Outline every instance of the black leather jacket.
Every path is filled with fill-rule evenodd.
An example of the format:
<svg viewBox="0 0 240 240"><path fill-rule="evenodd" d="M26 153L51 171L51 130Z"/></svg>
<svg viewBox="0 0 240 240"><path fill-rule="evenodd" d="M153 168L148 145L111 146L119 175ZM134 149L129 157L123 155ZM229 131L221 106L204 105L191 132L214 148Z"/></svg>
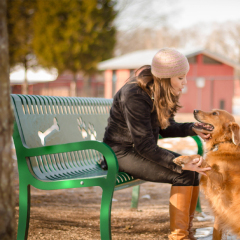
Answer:
<svg viewBox="0 0 240 240"><path fill-rule="evenodd" d="M132 151L134 149L138 154L147 159L154 161L163 166L172 170L181 173L183 169L172 161L175 158L174 155L165 149L161 148L157 145L158 135L160 134L163 138L170 137L183 137L196 135L192 128L193 123L176 123L173 118L169 118L170 126L165 129L161 129L158 122L156 110L152 111L153 105L153 101L145 91L135 83L127 83L118 91L114 97L112 107L110 111L110 116L108 120L108 126L106 127L103 142L107 143L116 153L120 151Z"/></svg>

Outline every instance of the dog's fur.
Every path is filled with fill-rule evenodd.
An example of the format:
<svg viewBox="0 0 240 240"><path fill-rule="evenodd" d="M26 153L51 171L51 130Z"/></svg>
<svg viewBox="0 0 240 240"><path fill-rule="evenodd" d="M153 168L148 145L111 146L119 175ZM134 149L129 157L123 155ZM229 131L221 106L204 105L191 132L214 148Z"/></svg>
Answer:
<svg viewBox="0 0 240 240"><path fill-rule="evenodd" d="M211 170L206 172L207 176L201 175L201 188L210 204L212 210L215 217L213 238L218 240L222 238L222 230L229 230L240 238L240 158L240 141L239 126L232 115L223 110L214 110L210 112L204 112L199 110L195 110L194 113L196 120L204 123L208 123L214 126L214 128L211 132L211 138L206 143L206 147L204 159L202 166L203 167L211 166ZM180 165L188 162L190 160L182 156L174 160L176 164Z"/></svg>

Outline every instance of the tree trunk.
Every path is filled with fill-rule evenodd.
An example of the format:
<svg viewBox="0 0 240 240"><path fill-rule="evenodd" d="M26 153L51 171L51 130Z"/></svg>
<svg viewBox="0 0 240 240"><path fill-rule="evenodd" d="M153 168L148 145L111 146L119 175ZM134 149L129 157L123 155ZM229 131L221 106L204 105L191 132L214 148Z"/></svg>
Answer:
<svg viewBox="0 0 240 240"><path fill-rule="evenodd" d="M10 94L9 71L8 40L6 18L6 0L1 0L0 3L0 66L0 240L10 240L16 239L15 232L15 197L13 183L13 160L11 154L11 141L13 121L13 115L10 103Z"/></svg>
<svg viewBox="0 0 240 240"><path fill-rule="evenodd" d="M25 73L24 77L24 81L22 85L22 94L28 94L28 85L27 72L28 68L27 64L27 60L25 58L24 65L24 69Z"/></svg>

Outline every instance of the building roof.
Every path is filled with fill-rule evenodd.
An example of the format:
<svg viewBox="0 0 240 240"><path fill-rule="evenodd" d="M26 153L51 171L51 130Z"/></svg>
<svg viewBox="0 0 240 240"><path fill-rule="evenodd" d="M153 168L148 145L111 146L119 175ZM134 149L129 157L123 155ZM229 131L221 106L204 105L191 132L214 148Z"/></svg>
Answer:
<svg viewBox="0 0 240 240"><path fill-rule="evenodd" d="M28 83L32 84L36 83L47 82L56 80L57 76L58 76L58 72L56 69L46 70L42 68L39 68L35 69L31 68L27 70L27 75ZM21 66L17 66L10 74L10 83L13 84L21 84L24 82L25 76L25 69Z"/></svg>
<svg viewBox="0 0 240 240"><path fill-rule="evenodd" d="M145 50L140 50L125 54L124 55L100 62L98 65L98 69L101 70L107 70L128 69L136 69L144 65L151 65L151 63L152 59L159 49L149 49ZM194 49L192 50L176 49L183 54L188 58L199 54L203 54L209 57L226 64L234 68L236 68L240 69L240 65L233 61L228 59L223 56L205 49Z"/></svg>

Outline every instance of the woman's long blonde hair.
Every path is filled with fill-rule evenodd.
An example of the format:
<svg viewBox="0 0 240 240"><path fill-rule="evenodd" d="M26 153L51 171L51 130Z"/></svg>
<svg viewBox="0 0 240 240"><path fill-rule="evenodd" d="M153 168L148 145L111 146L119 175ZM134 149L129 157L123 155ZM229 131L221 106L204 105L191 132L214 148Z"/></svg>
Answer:
<svg viewBox="0 0 240 240"><path fill-rule="evenodd" d="M149 65L145 65L140 68L136 71L136 75L134 78L135 80L138 84L153 100L153 110L155 110L156 109L160 126L163 130L169 126L169 118L173 116L174 116L177 111L177 110L182 107L179 105L179 96L175 96L172 91L171 80L170 78L163 78L161 79L154 76L151 72L151 66Z"/></svg>

